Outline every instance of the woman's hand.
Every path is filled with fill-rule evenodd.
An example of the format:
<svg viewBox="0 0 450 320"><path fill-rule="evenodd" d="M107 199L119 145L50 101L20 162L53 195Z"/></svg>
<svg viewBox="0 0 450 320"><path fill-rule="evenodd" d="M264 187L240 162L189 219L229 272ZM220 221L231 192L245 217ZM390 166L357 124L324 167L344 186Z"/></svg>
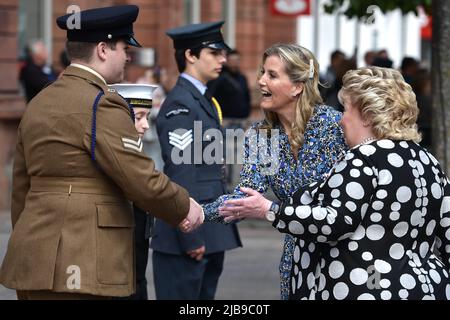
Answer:
<svg viewBox="0 0 450 320"><path fill-rule="evenodd" d="M228 200L224 202L224 206L219 209L219 213L224 217L225 222L229 222L238 219L246 218L250 218L265 219L265 215L269 210L272 202L266 198L258 192L250 188L240 188L241 191L247 194L247 198Z"/></svg>

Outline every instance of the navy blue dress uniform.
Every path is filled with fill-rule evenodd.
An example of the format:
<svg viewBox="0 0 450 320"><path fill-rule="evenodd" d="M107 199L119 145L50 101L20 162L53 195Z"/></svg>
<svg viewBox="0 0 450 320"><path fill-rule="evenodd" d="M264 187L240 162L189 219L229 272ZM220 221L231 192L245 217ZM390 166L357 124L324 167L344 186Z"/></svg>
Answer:
<svg viewBox="0 0 450 320"><path fill-rule="evenodd" d="M107 85L105 79L94 69L96 65L71 64L55 82L43 90L30 102L18 128L18 140L14 160L11 209L12 231L5 257L0 270L0 283L6 287L17 290L19 298L30 299L89 299L94 296L113 297L129 296L135 292L134 221L130 200L140 207L176 227L187 216L190 206L189 195L185 189L170 181L168 177L154 169L154 164L144 153L126 101ZM122 6L114 8L94 9L81 14L81 29L67 30L69 40L100 42L110 39L124 39L134 44L131 25L138 13L137 6ZM58 18L58 24L67 29L67 17Z"/></svg>
<svg viewBox="0 0 450 320"><path fill-rule="evenodd" d="M222 130L220 111L194 84L195 80L183 73L163 103L157 118L157 130L164 162L164 172L174 181L186 188L194 199L201 204L210 202L226 192L222 163L207 164L202 156L205 149L209 144L214 143L214 137L206 131L212 129ZM219 277L222 271L225 251L242 246L236 225L225 225L205 222L201 227L189 234L184 233L156 218L151 246L153 253L153 265L156 299L214 299ZM175 49L184 49L202 47L221 50L228 48L224 42L220 29L223 22L215 23L199 24L173 29L166 33L174 40ZM205 245L206 250L202 261L197 261L185 253ZM188 159L181 164L172 157L172 152ZM202 140L198 150L194 147L196 138ZM200 121L202 129L194 128L194 121ZM177 269L183 269L184 272L172 272Z"/></svg>
<svg viewBox="0 0 450 320"><path fill-rule="evenodd" d="M133 295L121 299L132 300L148 300L146 272L148 262L149 246L149 240L151 236L154 219L149 213L133 204L133 208L135 227L134 241L135 243L136 291ZM152 94L158 87L153 85L141 84L115 84L108 87L115 89L128 103L132 111L135 108L152 108Z"/></svg>

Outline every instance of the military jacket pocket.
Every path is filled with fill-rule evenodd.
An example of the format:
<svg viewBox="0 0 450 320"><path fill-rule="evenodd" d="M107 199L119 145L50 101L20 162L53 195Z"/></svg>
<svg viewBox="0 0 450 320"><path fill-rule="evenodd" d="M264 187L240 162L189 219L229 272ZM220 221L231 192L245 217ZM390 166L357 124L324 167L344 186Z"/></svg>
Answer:
<svg viewBox="0 0 450 320"><path fill-rule="evenodd" d="M133 217L130 211L130 208L122 204L97 204L97 239L96 243L97 253L97 278L100 283L110 285L127 285L132 278L133 258Z"/></svg>

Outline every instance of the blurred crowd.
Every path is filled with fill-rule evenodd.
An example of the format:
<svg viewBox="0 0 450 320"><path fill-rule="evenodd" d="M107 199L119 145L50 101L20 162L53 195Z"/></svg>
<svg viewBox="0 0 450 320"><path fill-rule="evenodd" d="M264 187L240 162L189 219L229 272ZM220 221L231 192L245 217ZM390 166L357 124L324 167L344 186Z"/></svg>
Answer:
<svg viewBox="0 0 450 320"><path fill-rule="evenodd" d="M431 137L431 76L430 72L424 65L424 63L412 57L404 57L397 68L401 73L406 81L412 88L416 96L417 102L420 112L417 122L419 130L422 134L422 140L421 145L430 149L432 144ZM330 57L330 63L327 69L321 76L322 88L321 93L324 100L325 104L335 107L338 111L343 111L343 107L339 101L337 95L342 86L342 79L347 71L362 67L357 65L356 55L349 57L339 50L335 50ZM396 68L386 49L376 51L369 51L365 53L364 58L365 66L375 66L389 68Z"/></svg>
<svg viewBox="0 0 450 320"><path fill-rule="evenodd" d="M223 110L224 128L247 128L252 107L251 95L248 82L240 67L240 51L233 50L228 53L227 62L224 66L221 76L208 84L208 88L220 103ZM395 66L386 49L375 51L369 51L364 54L365 65L399 69L407 83L411 85L416 95L418 105L420 112L417 123L423 138L421 144L427 148L431 148L431 74L422 62L412 57L404 57L400 65ZM43 40L32 40L26 48L25 56L20 65L20 79L27 103L43 88L56 79L59 75L70 63L69 59L65 51L62 51L58 57L55 70L48 64L48 53ZM144 137L146 153L154 157L157 169L162 169L163 164L159 151L160 147L156 135L155 123L160 107L171 87L171 83L166 70L158 65L149 65L141 64L133 57L127 69L127 82L131 83L152 84L159 87L155 93L151 115L151 128ZM336 50L331 53L329 65L321 74L321 93L325 104L335 107L338 111L343 111L343 107L339 101L337 95L342 85L342 78L347 71L358 68L356 57L356 53L352 56L348 56L340 50Z"/></svg>

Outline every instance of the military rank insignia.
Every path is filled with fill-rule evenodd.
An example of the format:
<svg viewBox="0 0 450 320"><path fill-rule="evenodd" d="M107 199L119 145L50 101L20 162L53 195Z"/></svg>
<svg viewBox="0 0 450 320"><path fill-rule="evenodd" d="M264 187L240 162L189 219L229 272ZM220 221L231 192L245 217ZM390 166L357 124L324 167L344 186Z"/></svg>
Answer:
<svg viewBox="0 0 450 320"><path fill-rule="evenodd" d="M122 142L125 149L130 149L138 152L142 152L143 147L143 143L140 137L137 141L136 141L126 138L122 138Z"/></svg>
<svg viewBox="0 0 450 320"><path fill-rule="evenodd" d="M178 134L174 132L170 132L168 133L169 137L169 144L181 150L183 150L187 148L193 141L193 137L192 130L190 130L182 134Z"/></svg>
<svg viewBox="0 0 450 320"><path fill-rule="evenodd" d="M166 118L170 118L169 117L181 114L189 114L189 109L183 108L178 108L178 109L170 111L171 112L166 113Z"/></svg>

